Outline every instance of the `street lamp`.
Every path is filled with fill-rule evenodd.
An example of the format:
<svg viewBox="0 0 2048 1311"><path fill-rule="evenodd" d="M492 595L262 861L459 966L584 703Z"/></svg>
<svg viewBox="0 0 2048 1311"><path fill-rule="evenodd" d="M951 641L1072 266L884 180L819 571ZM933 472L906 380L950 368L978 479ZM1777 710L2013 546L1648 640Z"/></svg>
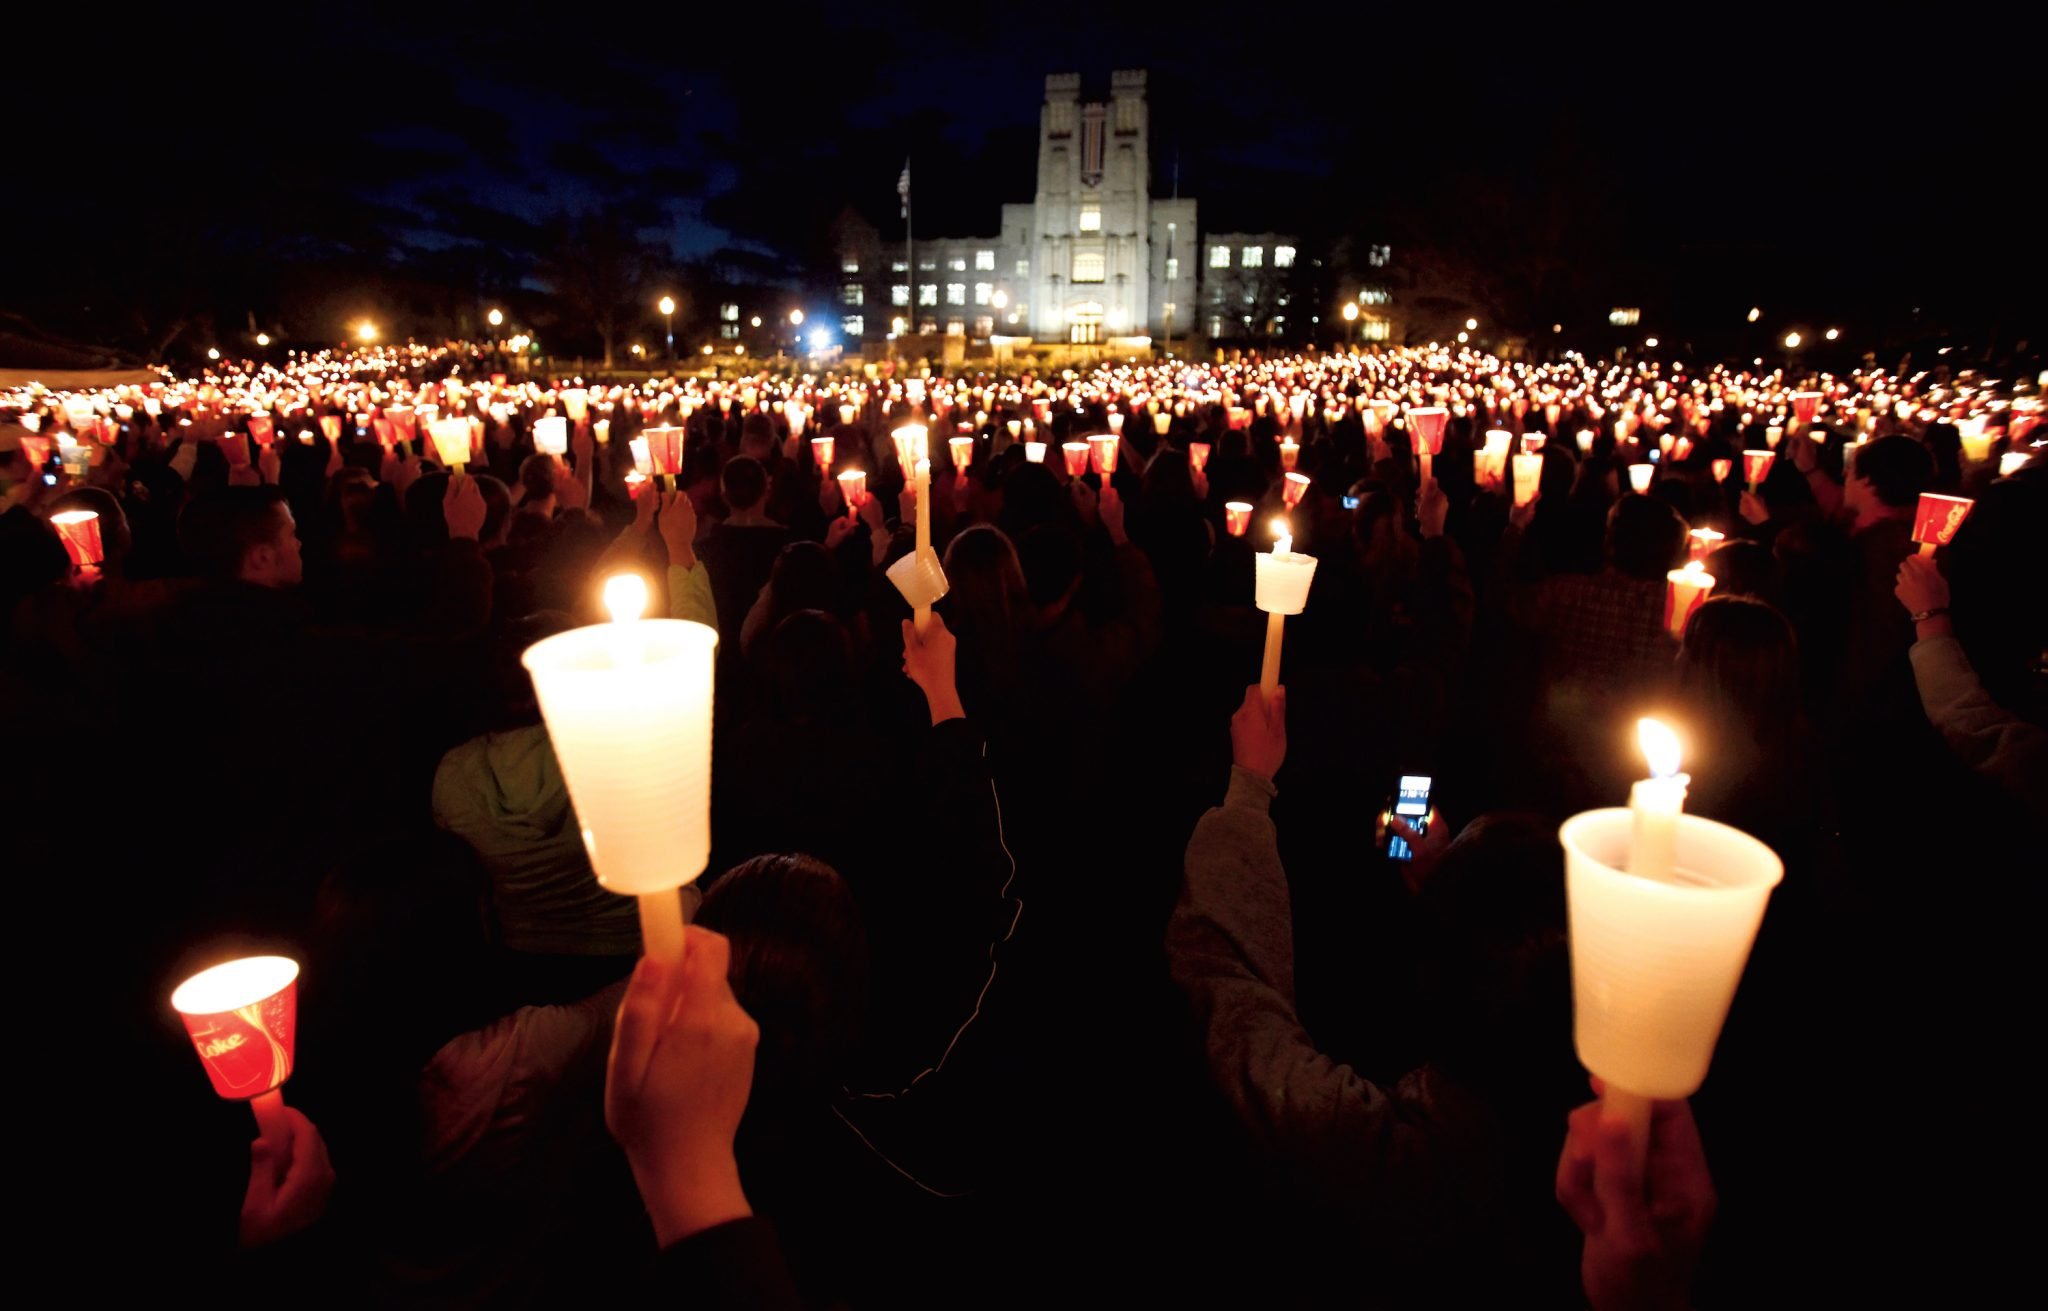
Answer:
<svg viewBox="0 0 2048 1311"><path fill-rule="evenodd" d="M998 310L1006 308L1009 303L1009 297L1006 291L999 288L992 293L991 300L992 307Z"/></svg>
<svg viewBox="0 0 2048 1311"><path fill-rule="evenodd" d="M789 314L789 321L792 326L801 326L805 320L804 312L799 308L791 310Z"/></svg>
<svg viewBox="0 0 2048 1311"><path fill-rule="evenodd" d="M676 301L670 296L664 295L660 300L657 307L664 317L665 324L666 349L668 362L672 365L674 361L672 319Z"/></svg>
<svg viewBox="0 0 2048 1311"><path fill-rule="evenodd" d="M1831 341L1839 340L1840 332L1839 328L1832 328L1826 329L1825 336L1826 340Z"/></svg>
<svg viewBox="0 0 2048 1311"><path fill-rule="evenodd" d="M1756 322L1760 319L1761 313L1760 307L1753 307L1748 311L1747 320L1752 323Z"/></svg>
<svg viewBox="0 0 2048 1311"><path fill-rule="evenodd" d="M1784 339L1784 347L1789 350L1797 350L1803 341L1800 333L1794 331L1787 333Z"/></svg>
<svg viewBox="0 0 2048 1311"><path fill-rule="evenodd" d="M500 309L494 308L487 314L487 320L490 326L494 328L502 326L504 322L504 315Z"/></svg>
<svg viewBox="0 0 2048 1311"><path fill-rule="evenodd" d="M258 333L256 337L256 344L260 347L269 347L271 340L267 333Z"/></svg>
<svg viewBox="0 0 2048 1311"><path fill-rule="evenodd" d="M1347 325L1347 346L1355 342L1355 326L1359 316L1357 303L1348 301L1342 307L1341 314Z"/></svg>
<svg viewBox="0 0 2048 1311"><path fill-rule="evenodd" d="M366 319L356 324L355 335L359 341L366 344L375 342L379 335L377 327L373 322Z"/></svg>
<svg viewBox="0 0 2048 1311"><path fill-rule="evenodd" d="M1476 318L1468 318L1465 322L1465 327L1467 331L1475 331L1478 326Z"/></svg>
<svg viewBox="0 0 2048 1311"><path fill-rule="evenodd" d="M762 324L762 318L758 315L750 317L750 326L754 328L759 328Z"/></svg>
<svg viewBox="0 0 2048 1311"><path fill-rule="evenodd" d="M1646 337L1645 345L1647 349L1656 349L1659 344L1659 339L1654 336Z"/></svg>

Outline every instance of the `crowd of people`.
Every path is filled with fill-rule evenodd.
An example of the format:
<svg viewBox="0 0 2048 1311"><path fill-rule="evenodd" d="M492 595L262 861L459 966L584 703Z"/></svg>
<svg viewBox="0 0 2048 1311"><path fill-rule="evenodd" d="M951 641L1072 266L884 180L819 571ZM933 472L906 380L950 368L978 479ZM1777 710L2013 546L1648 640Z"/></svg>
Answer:
<svg viewBox="0 0 2048 1311"><path fill-rule="evenodd" d="M1069 1297L1651 1307L1896 1296L1914 1280L1963 1289L2022 1219L1962 1182L2022 1124L2010 1006L2024 994L2027 888L2048 820L2048 477L2038 384L1940 368L1805 376L1653 363L1516 362L1449 347L955 377L893 368L626 383L498 375L470 348L317 354L96 391L0 394L0 596L30 960L103 1042L75 1105L109 1163L52 1173L97 1214L119 1196L125 1248L320 1301L521 1304L657 1288L711 1306L982 1304ZM1685 737L1690 810L1761 838L1786 866L1704 1089L1658 1109L1646 1159L1603 1122L1572 1044L1560 821L1626 798L1643 713ZM521 654L541 638L599 619L605 578L644 573L658 613L718 630L711 843L680 968L642 959L635 907L599 886ZM248 1144L250 1117L211 1095L165 997L197 967L258 950L303 962L289 1135ZM1262 696L1253 564L1278 522L1318 563L1305 612L1289 620L1281 692ZM930 521L950 589L922 632L884 570L910 550L917 494L892 429L928 428ZM1928 491L1975 502L1948 544L1922 554L1912 520ZM1667 573L1695 557L1715 586L1676 634L1666 625ZM1428 824L1387 814L1398 777L1434 779Z"/></svg>

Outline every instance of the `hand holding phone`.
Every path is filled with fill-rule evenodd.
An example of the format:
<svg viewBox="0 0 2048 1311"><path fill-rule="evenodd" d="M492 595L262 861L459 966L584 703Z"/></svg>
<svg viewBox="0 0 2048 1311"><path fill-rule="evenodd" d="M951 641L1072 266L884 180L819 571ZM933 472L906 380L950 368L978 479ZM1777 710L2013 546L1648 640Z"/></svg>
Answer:
<svg viewBox="0 0 2048 1311"><path fill-rule="evenodd" d="M1389 815L1402 819L1419 839L1428 831L1431 811L1430 796L1433 780L1428 776L1400 776ZM1394 830L1390 818L1387 828L1387 854L1390 859L1411 860L1415 853L1408 840Z"/></svg>

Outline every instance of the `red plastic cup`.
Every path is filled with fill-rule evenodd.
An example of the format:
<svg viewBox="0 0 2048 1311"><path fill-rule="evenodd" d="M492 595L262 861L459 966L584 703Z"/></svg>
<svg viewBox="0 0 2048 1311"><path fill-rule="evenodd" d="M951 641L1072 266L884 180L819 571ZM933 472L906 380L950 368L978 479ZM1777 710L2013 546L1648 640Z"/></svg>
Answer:
<svg viewBox="0 0 2048 1311"><path fill-rule="evenodd" d="M89 510L73 510L50 516L49 522L58 533L74 565L80 567L100 565L103 559L102 539L98 512Z"/></svg>
<svg viewBox="0 0 2048 1311"><path fill-rule="evenodd" d="M215 1091L225 1099L249 1100L278 1089L292 1074L295 1047L297 963L283 956L262 956L230 961L190 977L172 994L171 1005L179 1012Z"/></svg>
<svg viewBox="0 0 2048 1311"><path fill-rule="evenodd" d="M1975 506L1972 499L1933 493L1924 493L1919 497L1913 532L1913 541L1930 548L1949 544Z"/></svg>
<svg viewBox="0 0 2048 1311"><path fill-rule="evenodd" d="M1253 507L1250 503L1240 502L1229 502L1224 505L1226 531L1233 537L1244 537L1248 530L1249 522Z"/></svg>
<svg viewBox="0 0 2048 1311"><path fill-rule="evenodd" d="M1311 484L1311 479L1306 475L1295 472L1287 472L1283 488L1283 496L1285 507L1291 510L1297 507Z"/></svg>

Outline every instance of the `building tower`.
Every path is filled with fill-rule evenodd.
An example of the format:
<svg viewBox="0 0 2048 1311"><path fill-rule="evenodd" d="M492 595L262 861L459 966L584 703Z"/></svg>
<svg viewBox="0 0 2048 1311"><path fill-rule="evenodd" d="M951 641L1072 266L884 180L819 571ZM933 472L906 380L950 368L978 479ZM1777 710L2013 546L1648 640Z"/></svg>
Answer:
<svg viewBox="0 0 2048 1311"><path fill-rule="evenodd" d="M1151 244L1148 119L1144 70L1113 72L1110 101L1082 103L1079 74L1056 74L1046 77L1031 250L1031 321L1034 336L1041 340L1092 343L1147 333L1151 319Z"/></svg>

